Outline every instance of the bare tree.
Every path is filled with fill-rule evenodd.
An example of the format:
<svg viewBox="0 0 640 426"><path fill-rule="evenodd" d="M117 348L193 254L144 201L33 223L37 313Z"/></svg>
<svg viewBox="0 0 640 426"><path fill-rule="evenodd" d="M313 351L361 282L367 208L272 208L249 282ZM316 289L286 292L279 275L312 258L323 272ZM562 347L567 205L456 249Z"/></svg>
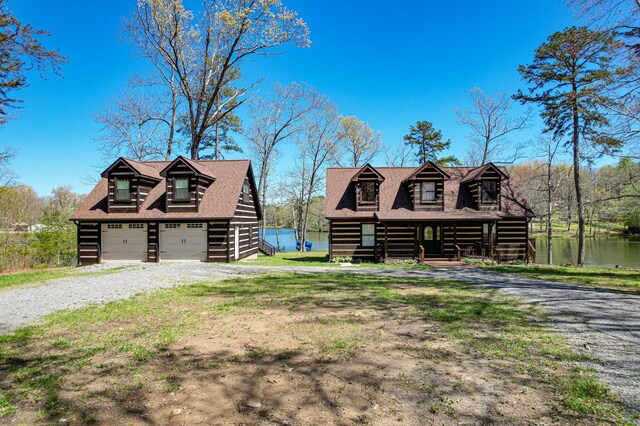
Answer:
<svg viewBox="0 0 640 426"><path fill-rule="evenodd" d="M562 143L561 138L555 138L550 134L547 138L540 136L538 143L539 147L544 153L545 158L543 175L545 184L546 203L547 259L549 265L553 264L553 226L554 204L556 203L557 193L562 182L570 179L571 168L557 168L554 164L557 160Z"/></svg>
<svg viewBox="0 0 640 426"><path fill-rule="evenodd" d="M315 90L304 84L293 83L286 87L279 84L273 86L271 97L267 100L256 96L249 104L249 112L250 122L244 133L248 147L259 170L258 190L261 204L263 208L267 205L267 192L270 174L277 159L279 146L289 141L294 141L300 131L300 123L309 111L316 108L322 99ZM262 220L262 235L265 235L266 221Z"/></svg>
<svg viewBox="0 0 640 426"><path fill-rule="evenodd" d="M97 114L94 118L102 127L98 136L93 139L100 144L100 149L106 159L110 160L116 157L125 156L139 161L148 160L156 160L165 158L165 147L167 131L171 132L170 123L164 118L166 113L161 108L161 101L157 100L157 95L143 93L139 93L132 87L114 100L113 105L108 106L102 113Z"/></svg>
<svg viewBox="0 0 640 426"><path fill-rule="evenodd" d="M16 155L16 150L10 147L6 147L0 150L0 188L6 187L10 185L14 182L16 176L14 171L8 165L11 159Z"/></svg>
<svg viewBox="0 0 640 426"><path fill-rule="evenodd" d="M338 130L339 141L339 149L334 150L333 160L342 167L359 167L369 162L382 150L381 133L375 131L366 123L353 116L347 116L341 118L340 126Z"/></svg>
<svg viewBox="0 0 640 426"><path fill-rule="evenodd" d="M312 199L321 192L327 164L332 159L333 155L338 148L339 137L337 132L340 122L340 118L336 107L325 96L319 96L313 109L308 111L301 122L301 129L296 142L298 156L294 160L295 168L290 175L290 181L295 183L289 186L294 203L296 230L296 236L300 243L301 251L305 251L306 236L309 222L309 215Z"/></svg>
<svg viewBox="0 0 640 426"><path fill-rule="evenodd" d="M469 91L468 95L469 107L464 110L456 110L457 122L470 128L471 132L468 137L471 143L468 149L466 162L470 165L480 165L491 161L496 162L513 163L520 155L524 144L514 144L511 138L512 134L528 127L530 119L530 109L520 115L514 114L512 110L512 102L509 96L504 93L493 95L485 94L480 88L476 87Z"/></svg>
<svg viewBox="0 0 640 426"><path fill-rule="evenodd" d="M128 32L144 56L148 57L165 76L172 76L178 88L190 138L190 154L192 159L199 159L202 143L212 128L245 101L244 96L257 82L242 84L240 77L240 65L255 56L274 54L273 49L289 42L305 47L309 45L309 33L305 23L296 13L284 7L280 0L203 0L203 11L196 21L193 12L185 8L181 0L139 0L135 14L127 26Z"/></svg>
<svg viewBox="0 0 640 426"><path fill-rule="evenodd" d="M415 165L415 161L416 157L413 151L413 147L405 143L402 143L398 146L385 146L384 151L385 162L387 166L394 167L402 167Z"/></svg>

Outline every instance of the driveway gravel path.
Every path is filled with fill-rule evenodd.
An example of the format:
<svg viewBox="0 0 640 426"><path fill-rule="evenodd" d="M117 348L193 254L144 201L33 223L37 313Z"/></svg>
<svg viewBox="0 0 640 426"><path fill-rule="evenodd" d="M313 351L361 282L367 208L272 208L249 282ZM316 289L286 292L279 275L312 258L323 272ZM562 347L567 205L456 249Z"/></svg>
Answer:
<svg viewBox="0 0 640 426"><path fill-rule="evenodd" d="M72 309L92 304L128 298L141 292L181 285L205 279L219 280L230 277L247 276L268 272L300 272L311 273L324 271L409 277L420 276L461 280L493 289L543 307L552 325L562 332L576 350L594 356L596 360L587 364L600 374L601 379L615 390L632 409L640 412L640 297L619 291L598 289L574 285L522 278L514 275L485 271L478 269L460 269L425 271L393 269L316 267L266 267L234 264L228 265L185 262L181 263L141 264L129 266L117 272L65 278L34 284L0 289L0 335L40 320L43 316L60 309ZM107 272L115 264L104 264L78 269L79 272Z"/></svg>

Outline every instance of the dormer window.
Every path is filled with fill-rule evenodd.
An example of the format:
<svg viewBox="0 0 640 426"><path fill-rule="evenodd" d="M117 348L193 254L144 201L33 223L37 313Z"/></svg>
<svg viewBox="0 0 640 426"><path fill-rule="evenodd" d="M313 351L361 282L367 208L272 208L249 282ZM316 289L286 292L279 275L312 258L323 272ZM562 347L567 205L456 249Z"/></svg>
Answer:
<svg viewBox="0 0 640 426"><path fill-rule="evenodd" d="M376 203L376 182L360 182L361 196L361 203L366 204L372 204Z"/></svg>
<svg viewBox="0 0 640 426"><path fill-rule="evenodd" d="M489 204L498 202L497 186L496 181L482 181L482 203L486 203Z"/></svg>
<svg viewBox="0 0 640 426"><path fill-rule="evenodd" d="M124 201L129 202L131 201L130 180L128 179L122 179L118 178L120 179L116 179L116 184L115 199L117 201Z"/></svg>
<svg viewBox="0 0 640 426"><path fill-rule="evenodd" d="M189 178L175 178L174 199L176 201L190 201L189 186Z"/></svg>
<svg viewBox="0 0 640 426"><path fill-rule="evenodd" d="M423 182L421 185L421 203L430 203L436 201L436 182Z"/></svg>

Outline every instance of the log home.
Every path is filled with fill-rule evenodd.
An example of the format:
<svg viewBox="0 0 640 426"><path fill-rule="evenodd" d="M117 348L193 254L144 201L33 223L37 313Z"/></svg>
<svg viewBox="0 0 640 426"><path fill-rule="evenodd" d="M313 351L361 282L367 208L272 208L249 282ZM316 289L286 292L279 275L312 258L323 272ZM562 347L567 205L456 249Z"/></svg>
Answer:
<svg viewBox="0 0 640 426"><path fill-rule="evenodd" d="M528 236L528 223L533 215L525 200L516 191L505 169L490 163L477 167L441 167L429 162L417 168L397 167L375 168L368 164L361 168L331 168L327 170L326 187L326 218L330 221L329 258L346 257L372 261L383 261L387 259L459 259L465 256L493 258L497 260L534 260L535 246Z"/></svg>
<svg viewBox="0 0 640 426"><path fill-rule="evenodd" d="M157 262L163 260L192 260L212 262L228 262L257 256L258 247L258 224L261 214L251 163L247 160L196 161L179 157L173 161L151 161L139 162L121 157L102 173L101 179L72 217L78 228L78 257L79 265L121 260Z"/></svg>

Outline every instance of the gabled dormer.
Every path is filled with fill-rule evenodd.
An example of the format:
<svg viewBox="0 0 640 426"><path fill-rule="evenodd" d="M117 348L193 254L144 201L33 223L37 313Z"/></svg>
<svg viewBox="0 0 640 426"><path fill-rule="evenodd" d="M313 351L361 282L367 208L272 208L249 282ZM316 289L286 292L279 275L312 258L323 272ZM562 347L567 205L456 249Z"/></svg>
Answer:
<svg viewBox="0 0 640 426"><path fill-rule="evenodd" d="M407 178L402 183L407 186L412 202L413 210L440 211L444 211L444 182L451 177L434 163L429 161L418 168Z"/></svg>
<svg viewBox="0 0 640 426"><path fill-rule="evenodd" d="M107 209L108 213L125 213L138 212L150 191L161 179L156 169L145 164L121 157L120 157L108 168L100 175L108 180L108 198Z"/></svg>
<svg viewBox="0 0 640 426"><path fill-rule="evenodd" d="M356 201L356 211L376 211L379 209L380 201L380 184L384 181L384 177L374 168L370 165L366 164L352 177L351 182L354 185Z"/></svg>
<svg viewBox="0 0 640 426"><path fill-rule="evenodd" d="M210 172L203 166L182 156L179 156L159 173L166 179L166 210L168 213L173 212L197 212L205 192L208 187L215 181L215 177L210 175Z"/></svg>
<svg viewBox="0 0 640 426"><path fill-rule="evenodd" d="M476 206L477 210L484 211L497 211L501 210L501 194L502 180L509 178L506 173L492 163L488 163L471 171L462 179L461 184L466 186L471 194Z"/></svg>

